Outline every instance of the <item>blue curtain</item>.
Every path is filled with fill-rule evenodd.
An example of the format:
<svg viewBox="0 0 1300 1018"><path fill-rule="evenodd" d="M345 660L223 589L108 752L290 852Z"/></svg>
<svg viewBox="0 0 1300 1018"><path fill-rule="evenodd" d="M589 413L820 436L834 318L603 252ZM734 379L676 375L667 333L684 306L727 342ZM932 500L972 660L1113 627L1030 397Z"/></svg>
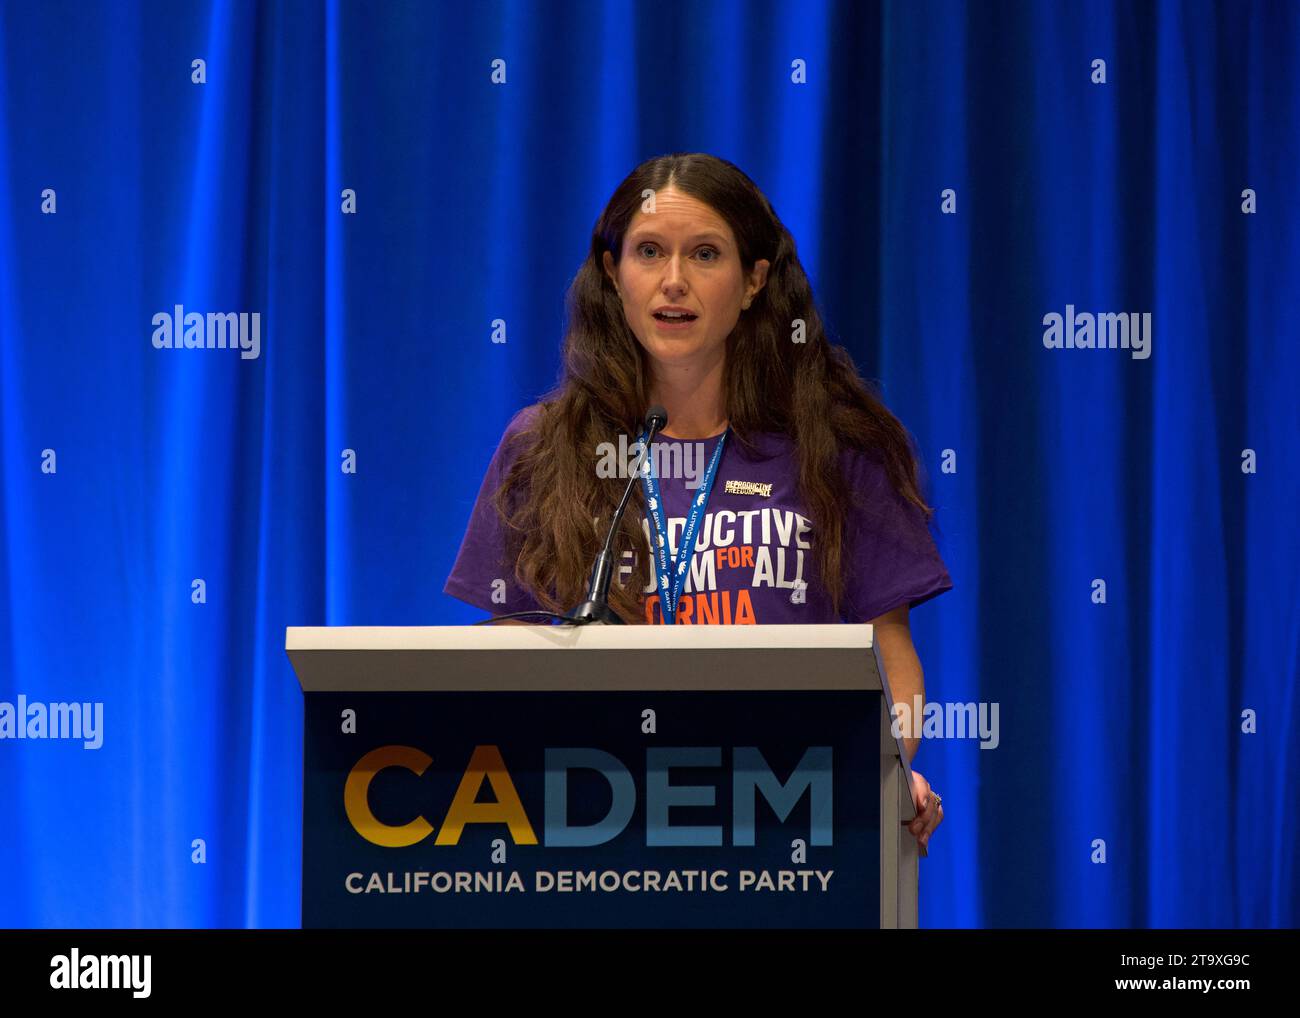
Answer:
<svg viewBox="0 0 1300 1018"><path fill-rule="evenodd" d="M1291 3L480 3L12 3L0 6L0 700L102 702L103 746L0 740L0 926L296 926L299 920L301 693L282 648L285 625L464 624L480 614L440 593L488 459L509 416L555 381L565 292L607 195L639 161L667 151L707 151L733 161L757 181L794 235L828 323L919 441L954 590L913 615L931 700L999 704L998 748L967 739L927 741L915 762L945 797L946 818L921 869L923 926L1278 926L1300 921L1296 788L1300 611L1296 293L1300 291L1300 9ZM157 349L155 315L184 311L259 314L259 351ZM1150 351L1048 347L1049 315L1150 313Z"/></svg>

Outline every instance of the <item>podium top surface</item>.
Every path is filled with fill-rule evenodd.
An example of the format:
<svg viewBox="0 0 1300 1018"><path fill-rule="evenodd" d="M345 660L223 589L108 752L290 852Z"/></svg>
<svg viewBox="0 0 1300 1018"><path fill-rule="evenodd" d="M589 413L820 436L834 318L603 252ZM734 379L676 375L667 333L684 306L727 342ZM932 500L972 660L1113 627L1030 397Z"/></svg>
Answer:
<svg viewBox="0 0 1300 1018"><path fill-rule="evenodd" d="M304 692L459 690L663 690L796 689L880 690L872 627L868 624L820 624L810 625L607 626L493 625L396 627L287 627L286 648Z"/></svg>

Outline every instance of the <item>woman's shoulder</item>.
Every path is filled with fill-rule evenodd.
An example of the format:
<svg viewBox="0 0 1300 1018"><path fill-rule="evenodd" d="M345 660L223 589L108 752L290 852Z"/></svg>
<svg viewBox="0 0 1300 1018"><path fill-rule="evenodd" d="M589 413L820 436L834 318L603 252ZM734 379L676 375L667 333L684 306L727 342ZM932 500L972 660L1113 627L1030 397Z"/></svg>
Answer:
<svg viewBox="0 0 1300 1018"><path fill-rule="evenodd" d="M841 442L839 448L839 460L841 468L845 475L859 483L873 486L887 480L888 472L883 451L876 447L860 447Z"/></svg>
<svg viewBox="0 0 1300 1018"><path fill-rule="evenodd" d="M538 434L538 426L546 411L545 404L538 402L523 407L514 413L507 424L498 443L497 456L506 466L536 441Z"/></svg>
<svg viewBox="0 0 1300 1018"><path fill-rule="evenodd" d="M532 404L516 411L508 421L498 441L489 463L487 482L498 483L511 471L515 462L529 445L525 438L533 428L542 410L541 404Z"/></svg>
<svg viewBox="0 0 1300 1018"><path fill-rule="evenodd" d="M545 404L538 402L523 407L514 413L506 427L503 436L503 440L507 440L534 428L545 412Z"/></svg>

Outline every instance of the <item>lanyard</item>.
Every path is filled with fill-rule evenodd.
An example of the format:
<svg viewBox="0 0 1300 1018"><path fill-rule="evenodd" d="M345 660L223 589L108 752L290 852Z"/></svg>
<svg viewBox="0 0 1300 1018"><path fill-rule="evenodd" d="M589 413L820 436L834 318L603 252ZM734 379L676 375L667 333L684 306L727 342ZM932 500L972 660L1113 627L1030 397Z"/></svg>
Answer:
<svg viewBox="0 0 1300 1018"><path fill-rule="evenodd" d="M641 472L642 484L646 499L647 514L655 530L656 544L656 555L655 559L657 583L665 625L674 624L676 607L684 585L686 570L694 550L695 532L706 507L718 465L730 428L720 438L700 486L699 492L692 501L680 542L677 554L670 559L664 516L658 481L654 471L652 454L648 447ZM640 439L641 445L646 446L646 434L643 430Z"/></svg>

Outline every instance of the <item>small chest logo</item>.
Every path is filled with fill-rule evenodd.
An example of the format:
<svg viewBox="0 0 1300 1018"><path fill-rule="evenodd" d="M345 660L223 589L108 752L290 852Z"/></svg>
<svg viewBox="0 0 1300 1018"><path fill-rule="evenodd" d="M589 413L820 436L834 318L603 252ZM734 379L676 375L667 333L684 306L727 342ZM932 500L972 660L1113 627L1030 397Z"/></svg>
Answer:
<svg viewBox="0 0 1300 1018"><path fill-rule="evenodd" d="M727 494L746 495L755 495L771 498L773 483L764 483L736 480L726 480L723 492Z"/></svg>

